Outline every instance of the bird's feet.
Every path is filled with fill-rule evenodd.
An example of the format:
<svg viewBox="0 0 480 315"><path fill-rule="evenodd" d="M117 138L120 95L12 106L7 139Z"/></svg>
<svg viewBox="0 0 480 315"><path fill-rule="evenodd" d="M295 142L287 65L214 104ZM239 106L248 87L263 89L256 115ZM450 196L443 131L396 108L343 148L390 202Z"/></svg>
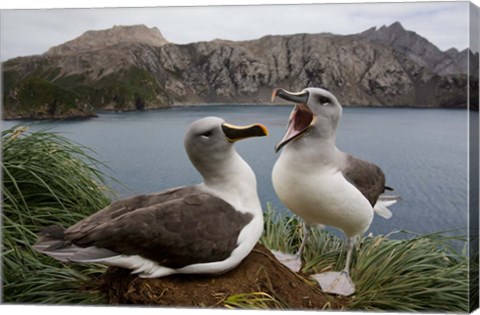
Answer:
<svg viewBox="0 0 480 315"><path fill-rule="evenodd" d="M302 263L300 255L296 254L292 254L284 253L279 251L275 251L271 250L272 254L274 255L277 260L287 267L292 271L298 273L302 267Z"/></svg>
<svg viewBox="0 0 480 315"><path fill-rule="evenodd" d="M355 291L355 286L352 281L348 273L344 271L339 272L327 272L319 274L315 274L310 277L316 280L324 292L329 293L346 296L352 295Z"/></svg>

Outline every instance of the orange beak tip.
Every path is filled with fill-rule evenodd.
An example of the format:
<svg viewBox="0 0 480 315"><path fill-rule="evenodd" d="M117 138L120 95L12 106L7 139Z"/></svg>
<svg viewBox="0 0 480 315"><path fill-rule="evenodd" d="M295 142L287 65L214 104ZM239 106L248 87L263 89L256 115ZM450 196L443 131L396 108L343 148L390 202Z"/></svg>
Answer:
<svg viewBox="0 0 480 315"><path fill-rule="evenodd" d="M279 89L277 88L273 90L272 93L271 97L271 101L272 103L277 95L277 93Z"/></svg>

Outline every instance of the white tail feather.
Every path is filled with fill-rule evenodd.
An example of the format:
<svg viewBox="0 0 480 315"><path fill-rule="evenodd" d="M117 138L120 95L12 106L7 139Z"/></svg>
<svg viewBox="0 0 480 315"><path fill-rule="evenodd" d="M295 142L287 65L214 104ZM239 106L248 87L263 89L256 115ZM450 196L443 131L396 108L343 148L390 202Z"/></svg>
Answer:
<svg viewBox="0 0 480 315"><path fill-rule="evenodd" d="M69 258L70 261L77 262L87 262L91 263L98 262L102 262L109 258L116 257L121 255L117 253L104 248L100 248L93 246L85 248L81 248Z"/></svg>
<svg viewBox="0 0 480 315"><path fill-rule="evenodd" d="M390 206L396 203L400 198L399 196L385 195L380 195L373 209L375 213L386 219L387 219L391 218L392 214L392 212L387 208Z"/></svg>
<svg viewBox="0 0 480 315"><path fill-rule="evenodd" d="M43 250L39 250L39 246L36 247L36 249L45 254L60 261L64 262L68 262L70 257L75 254L78 250L79 248L76 246L73 245L59 249L53 249L49 250L48 248Z"/></svg>
<svg viewBox="0 0 480 315"><path fill-rule="evenodd" d="M104 248L98 248L94 246L83 248L70 243L61 238L55 238L49 235L45 235L38 240L33 246L34 249L51 257L63 262L67 262L71 261L76 262L101 262L105 259L120 255L120 254Z"/></svg>

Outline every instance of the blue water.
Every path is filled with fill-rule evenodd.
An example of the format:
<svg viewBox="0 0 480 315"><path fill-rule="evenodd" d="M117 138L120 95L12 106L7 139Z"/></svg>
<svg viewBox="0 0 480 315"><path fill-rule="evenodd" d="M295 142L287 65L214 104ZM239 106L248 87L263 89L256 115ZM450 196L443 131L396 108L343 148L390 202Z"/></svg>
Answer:
<svg viewBox="0 0 480 315"><path fill-rule="evenodd" d="M467 223L467 161L468 143L467 110L392 108L345 108L337 134L337 146L342 150L375 163L381 167L386 175L387 185L395 188L395 193L401 195L402 200L391 208L394 215L389 221L377 216L368 231L374 234L384 234L396 230L405 230L422 233L459 229L458 235L466 233ZM14 121L2 122L2 130L20 123L29 126L31 130L51 129L94 150L97 158L108 165L106 172L128 187L111 182L111 186L116 189L121 197L158 191L176 186L198 183L201 179L187 158L183 146L184 132L192 121L207 116L219 116L232 123L239 124L263 123L271 131L268 137L249 139L236 143L237 150L252 167L257 176L259 195L263 205L270 201L276 209L286 211L275 194L271 182L271 170L278 156L272 149L284 134L291 106L229 106L203 106L175 108L155 111L120 113L101 113L97 119L53 122L49 121L22 122Z"/></svg>

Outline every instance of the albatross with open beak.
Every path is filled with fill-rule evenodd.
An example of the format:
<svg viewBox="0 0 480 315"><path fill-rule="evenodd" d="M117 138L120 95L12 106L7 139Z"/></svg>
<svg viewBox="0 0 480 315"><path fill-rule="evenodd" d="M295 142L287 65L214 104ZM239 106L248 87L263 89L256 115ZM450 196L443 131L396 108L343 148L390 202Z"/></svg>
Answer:
<svg viewBox="0 0 480 315"><path fill-rule="evenodd" d="M202 176L204 181L197 185L180 187L158 193L137 196L115 202L107 207L66 229L59 226L54 226L44 230L34 248L61 261L68 262L92 262L132 269L142 277L153 278L178 273L201 273L216 274L225 272L237 266L249 253L257 242L263 230L263 218L261 205L257 193L255 174L250 167L234 149L234 142L241 139L267 135L267 130L263 125L237 126L227 123L222 119L214 117L207 117L194 122L186 133L184 142L187 153L192 163Z"/></svg>
<svg viewBox="0 0 480 315"><path fill-rule="evenodd" d="M377 165L361 160L339 150L335 143L336 130L342 113L342 107L334 95L324 89L316 88L308 88L298 93L292 93L282 89L273 90L272 100L277 97L297 103L290 116L286 134L276 147L276 151L283 149L273 169L272 178L275 191L284 205L302 218L307 226L317 224L332 226L342 230L347 237L347 256L345 268L340 272L328 272L312 276L325 292L343 295L351 295L356 291L349 275L349 270L354 238L364 233L369 227L375 212L386 218L390 218L391 214L387 207L396 202L399 197L382 195L386 188L384 173ZM292 256L276 252L280 260L287 260L286 265L294 263L298 270L301 265L301 256L307 237L306 232L298 253Z"/></svg>

